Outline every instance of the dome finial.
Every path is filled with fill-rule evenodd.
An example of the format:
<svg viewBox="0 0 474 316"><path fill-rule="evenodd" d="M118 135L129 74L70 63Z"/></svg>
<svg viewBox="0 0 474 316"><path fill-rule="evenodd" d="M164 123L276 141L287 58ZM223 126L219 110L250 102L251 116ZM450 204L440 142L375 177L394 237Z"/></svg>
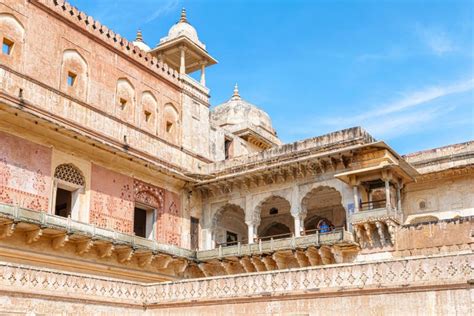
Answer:
<svg viewBox="0 0 474 316"><path fill-rule="evenodd" d="M186 9L183 7L181 11L181 16L179 22L182 22L187 23Z"/></svg>
<svg viewBox="0 0 474 316"><path fill-rule="evenodd" d="M233 100L237 100L241 99L239 92L238 86L237 82L234 87L233 95L232 98Z"/></svg>
<svg viewBox="0 0 474 316"><path fill-rule="evenodd" d="M143 42L143 37L141 29L139 29L138 28L137 33L135 41L139 42Z"/></svg>

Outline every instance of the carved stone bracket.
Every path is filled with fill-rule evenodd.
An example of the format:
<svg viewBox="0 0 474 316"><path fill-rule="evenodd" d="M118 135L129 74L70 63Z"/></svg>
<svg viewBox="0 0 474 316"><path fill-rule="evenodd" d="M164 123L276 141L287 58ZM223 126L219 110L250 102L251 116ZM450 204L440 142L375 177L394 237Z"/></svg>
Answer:
<svg viewBox="0 0 474 316"><path fill-rule="evenodd" d="M96 244L96 249L99 257L102 258L107 258L111 256L113 252L115 247L114 246L112 243L103 243L101 244Z"/></svg>
<svg viewBox="0 0 474 316"><path fill-rule="evenodd" d="M143 268L151 264L155 256L150 252L148 253L140 254L137 259L138 261L138 265Z"/></svg>
<svg viewBox="0 0 474 316"><path fill-rule="evenodd" d="M57 250L65 246L66 242L69 240L69 236L67 234L63 234L58 236L57 236L52 239L51 244L53 249Z"/></svg>
<svg viewBox="0 0 474 316"><path fill-rule="evenodd" d="M0 239L1 239L12 236L14 232L16 227L16 223L8 223L0 226Z"/></svg>
<svg viewBox="0 0 474 316"><path fill-rule="evenodd" d="M87 239L87 240L80 241L76 243L76 250L77 254L82 255L89 252L92 247L94 243L95 242L91 239Z"/></svg>
<svg viewBox="0 0 474 316"><path fill-rule="evenodd" d="M132 248L127 248L129 247L118 250L116 250L117 258L118 262L120 263L124 263L130 261L134 254L134 249Z"/></svg>
<svg viewBox="0 0 474 316"><path fill-rule="evenodd" d="M29 244L30 244L39 240L43 233L43 231L41 228L37 228L26 232L25 234L26 238L26 243Z"/></svg>

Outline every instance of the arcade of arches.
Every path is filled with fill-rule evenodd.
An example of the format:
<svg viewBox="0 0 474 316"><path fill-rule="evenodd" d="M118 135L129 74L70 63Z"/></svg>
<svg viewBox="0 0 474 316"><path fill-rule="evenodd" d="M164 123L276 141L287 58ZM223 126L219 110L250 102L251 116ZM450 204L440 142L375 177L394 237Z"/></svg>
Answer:
<svg viewBox="0 0 474 316"><path fill-rule="evenodd" d="M320 186L309 191L295 209L287 199L279 195L272 195L262 200L254 209L246 210L235 204L228 203L218 209L213 216L212 232L213 246L229 246L239 243L253 243L259 240L277 239L316 233L316 231L323 233L329 232L338 227L345 227L347 223L346 211L343 206L340 192L329 186ZM292 213L292 209L300 210L298 214ZM247 236L253 236L250 240Z"/></svg>

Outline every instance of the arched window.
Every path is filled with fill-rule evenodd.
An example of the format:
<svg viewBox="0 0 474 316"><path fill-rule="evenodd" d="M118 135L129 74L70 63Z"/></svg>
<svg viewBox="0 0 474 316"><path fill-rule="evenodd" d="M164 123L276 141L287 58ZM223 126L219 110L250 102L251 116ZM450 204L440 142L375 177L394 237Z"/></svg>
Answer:
<svg viewBox="0 0 474 316"><path fill-rule="evenodd" d="M164 129L163 134L165 138L172 142L176 144L178 143L179 131L179 113L175 107L169 103L164 106L164 113L163 117L164 121L163 127Z"/></svg>
<svg viewBox="0 0 474 316"><path fill-rule="evenodd" d="M140 127L152 133L156 130L155 124L156 120L157 106L157 101L153 94L149 91L145 91L142 95L141 100Z"/></svg>
<svg viewBox="0 0 474 316"><path fill-rule="evenodd" d="M80 170L72 164L62 164L57 166L54 172L54 214L63 217L70 217L77 219L79 210L79 194L84 190L85 184L85 178Z"/></svg>
<svg viewBox="0 0 474 316"><path fill-rule="evenodd" d="M129 80L125 78L121 78L117 80L116 97L115 101L116 105L116 110L115 112L118 117L123 120L134 124L135 97L135 90L133 86Z"/></svg>
<svg viewBox="0 0 474 316"><path fill-rule="evenodd" d="M82 55L77 51L72 49L64 50L61 69L61 77L60 82L61 90L66 92L72 96L83 100L87 100L88 84L88 65L86 61Z"/></svg>
<svg viewBox="0 0 474 316"><path fill-rule="evenodd" d="M15 69L19 68L21 64L20 60L22 56L25 30L21 22L14 16L8 13L0 13L0 40L2 43L2 49L0 53L0 62L9 66Z"/></svg>

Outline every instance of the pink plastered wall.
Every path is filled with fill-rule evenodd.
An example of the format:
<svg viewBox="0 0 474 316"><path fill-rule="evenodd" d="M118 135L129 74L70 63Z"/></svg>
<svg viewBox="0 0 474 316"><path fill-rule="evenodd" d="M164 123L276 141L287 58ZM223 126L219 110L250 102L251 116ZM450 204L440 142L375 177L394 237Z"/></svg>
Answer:
<svg viewBox="0 0 474 316"><path fill-rule="evenodd" d="M108 228L127 233L133 233L133 222L135 202L145 205L157 210L158 215L156 225L157 231L155 236L158 242L180 246L181 244L181 227L180 200L179 195L160 188L125 175L120 174L102 167L93 164L92 169L91 198L90 221L100 227Z"/></svg>
<svg viewBox="0 0 474 316"><path fill-rule="evenodd" d="M180 205L180 199L178 194L167 191L165 191L164 197L164 203L163 208L159 210L157 227L158 227L158 241L165 242L163 243L179 246L181 245L181 231L182 217L180 213L181 208Z"/></svg>
<svg viewBox="0 0 474 316"><path fill-rule="evenodd" d="M48 148L7 133L0 132L0 202L10 204L17 204L22 207L38 210L48 211L49 198L51 187L51 164L52 150Z"/></svg>
<svg viewBox="0 0 474 316"><path fill-rule="evenodd" d="M100 227L112 229L122 232L129 233L133 233L133 215L134 211L133 190L133 180L132 178L109 170L94 164L92 166L91 191L90 222Z"/></svg>

